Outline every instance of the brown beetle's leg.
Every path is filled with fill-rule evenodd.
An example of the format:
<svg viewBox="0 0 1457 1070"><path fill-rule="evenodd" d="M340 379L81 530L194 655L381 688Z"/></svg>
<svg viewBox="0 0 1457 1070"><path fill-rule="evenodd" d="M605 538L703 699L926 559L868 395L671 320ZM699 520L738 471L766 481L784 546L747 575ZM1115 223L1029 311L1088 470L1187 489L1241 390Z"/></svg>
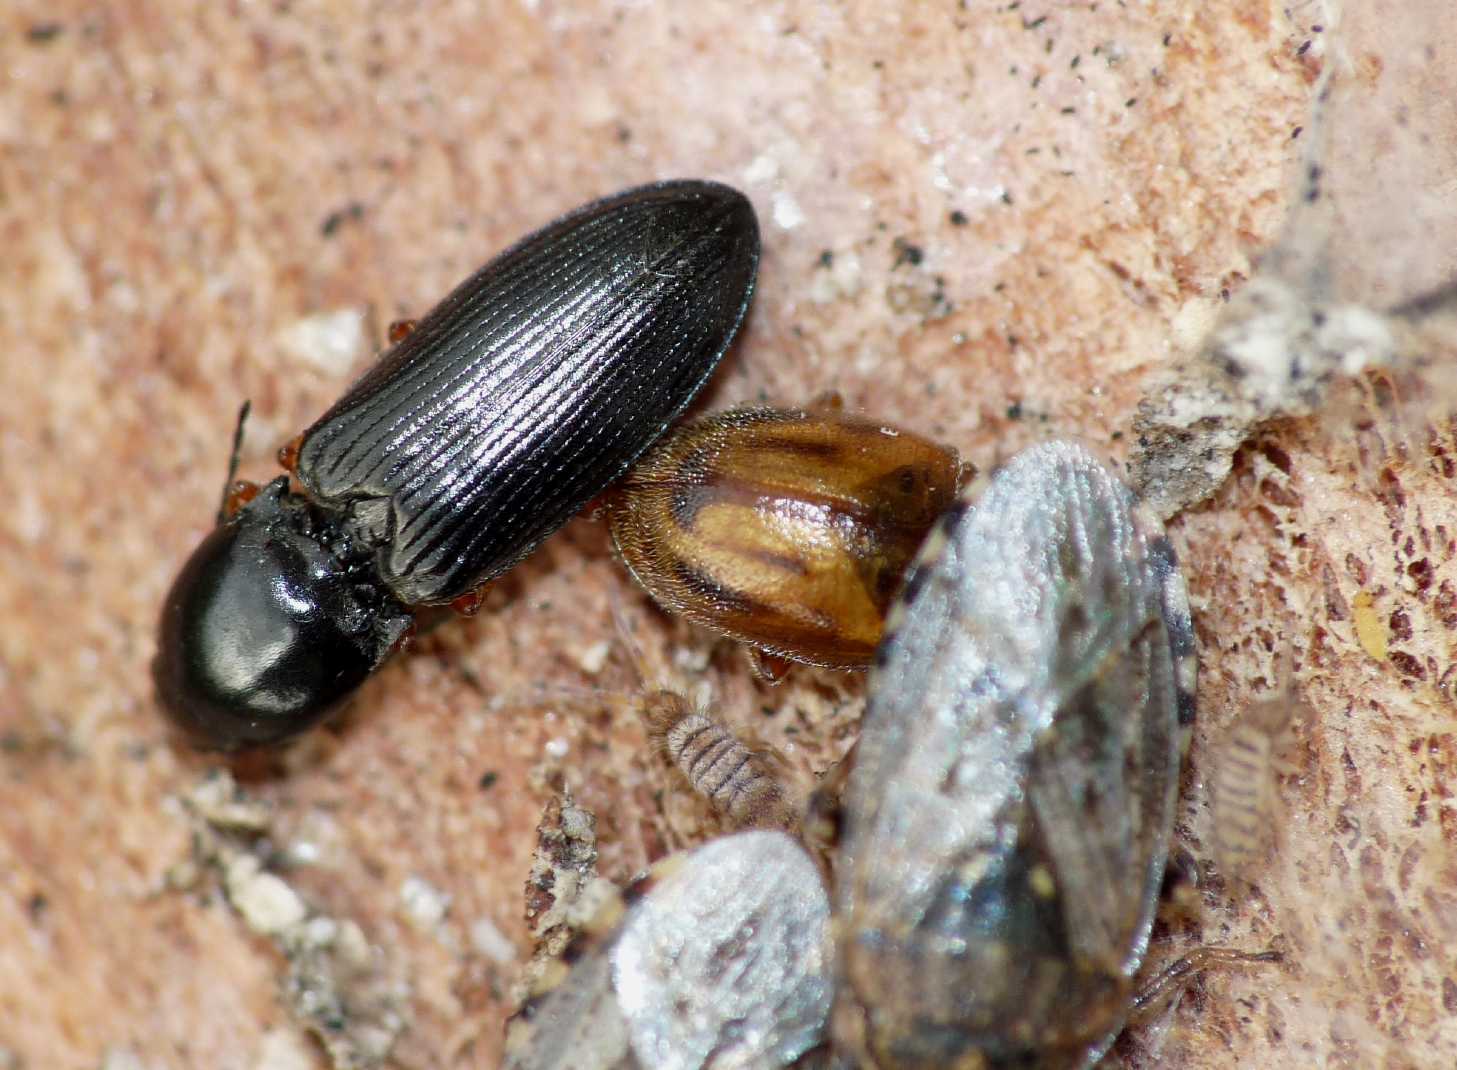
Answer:
<svg viewBox="0 0 1457 1070"><path fill-rule="evenodd" d="M958 490L964 489L972 483L980 473L979 466L968 460L960 460L955 484Z"/></svg>
<svg viewBox="0 0 1457 1070"><path fill-rule="evenodd" d="M279 465L292 476L297 476L297 469L304 433L301 432L278 449L277 458Z"/></svg>
<svg viewBox="0 0 1457 1070"><path fill-rule="evenodd" d="M794 660L756 647L747 647L747 651L751 670L756 678L770 685L776 685L780 683L795 664Z"/></svg>
<svg viewBox="0 0 1457 1070"><path fill-rule="evenodd" d="M612 486L587 502L577 516L594 521L604 521L615 502L621 498L619 486ZM621 562L621 555L614 542L613 547L614 556ZM623 477L624 481L631 478L632 472Z"/></svg>
<svg viewBox="0 0 1457 1070"><path fill-rule="evenodd" d="M412 333L418 324L418 319L409 318L392 321L387 328L387 338L390 345L395 345L402 341Z"/></svg>
<svg viewBox="0 0 1457 1070"><path fill-rule="evenodd" d="M450 604L451 609L460 616L471 617L479 612L494 581L488 581L480 586L454 599Z"/></svg>
<svg viewBox="0 0 1457 1070"><path fill-rule="evenodd" d="M221 523L232 518L257 496L261 489L259 484L245 480L234 480L226 487L218 515L218 522Z"/></svg>
<svg viewBox="0 0 1457 1070"><path fill-rule="evenodd" d="M1268 949L1262 952L1247 952L1225 947L1206 947L1195 949L1161 968L1137 988L1130 1004L1128 1024L1142 1024L1162 1013L1184 989L1195 975L1209 969L1227 968L1255 963L1278 963L1283 961L1284 955L1278 950Z"/></svg>

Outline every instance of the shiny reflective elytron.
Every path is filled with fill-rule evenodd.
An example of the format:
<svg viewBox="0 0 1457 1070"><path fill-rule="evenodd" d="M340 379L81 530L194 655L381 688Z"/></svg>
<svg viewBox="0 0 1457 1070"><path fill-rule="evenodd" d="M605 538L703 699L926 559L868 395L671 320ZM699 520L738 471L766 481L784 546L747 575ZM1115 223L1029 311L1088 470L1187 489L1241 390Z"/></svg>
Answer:
<svg viewBox="0 0 1457 1070"><path fill-rule="evenodd" d="M622 558L642 586L663 608L782 658L835 668L867 665L882 634L885 615L911 561L936 518L953 502L963 474L956 452L903 429L841 411L833 399L804 409L747 408L714 414L671 431L628 474L608 500L608 522Z"/></svg>
<svg viewBox="0 0 1457 1070"><path fill-rule="evenodd" d="M303 494L285 477L240 492L179 573L163 607L154 675L163 712L199 743L227 747L275 741L298 733L338 706L385 660L411 628L415 606L451 603L509 568L619 476L686 406L711 374L744 318L756 275L760 239L752 206L740 193L715 183L678 180L626 191L568 214L504 252L456 288L290 447L285 460Z"/></svg>
<svg viewBox="0 0 1457 1070"><path fill-rule="evenodd" d="M795 841L781 832L753 831L730 836L666 860L629 893L629 902L595 923L596 943L577 953L528 1003L508 1028L506 1070L690 1070L788 1067L821 1041L831 1002L829 903L816 868Z"/></svg>
<svg viewBox="0 0 1457 1070"><path fill-rule="evenodd" d="M863 731L844 801L845 836L837 869L838 990L832 1032L839 1058L881 1070L1078 1068L1092 1065L1125 1022L1164 867L1178 779L1181 706L1192 711L1192 652L1183 584L1160 525L1137 509L1130 491L1101 463L1078 445L1054 442L1025 449L945 516L909 577L876 659Z"/></svg>

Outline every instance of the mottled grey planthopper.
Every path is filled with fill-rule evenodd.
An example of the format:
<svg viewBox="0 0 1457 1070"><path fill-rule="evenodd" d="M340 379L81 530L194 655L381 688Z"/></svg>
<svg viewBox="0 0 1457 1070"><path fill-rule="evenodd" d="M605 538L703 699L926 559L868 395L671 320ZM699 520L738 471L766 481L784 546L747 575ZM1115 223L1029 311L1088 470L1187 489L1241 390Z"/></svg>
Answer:
<svg viewBox="0 0 1457 1070"><path fill-rule="evenodd" d="M801 846L783 832L755 830L721 838L664 860L630 891L627 903L617 899L591 923L587 945L569 956L573 965L546 982L509 1026L504 1070L749 1070L772 1070L793 1065L821 1042L832 998L830 903L817 869Z"/></svg>
<svg viewBox="0 0 1457 1070"><path fill-rule="evenodd" d="M1105 1051L1125 1022L1156 905L1173 817L1185 717L1193 711L1194 660L1186 591L1161 525L1110 470L1080 445L1052 441L1023 451L962 497L921 550L876 655L864 724L844 801L844 837L837 867L838 985L831 1035L843 1064L887 1070L975 1067L981 1070L1071 1070L1091 1066Z"/></svg>
<svg viewBox="0 0 1457 1070"><path fill-rule="evenodd" d="M755 212L743 194L717 183L684 180L644 186L593 202L549 224L489 262L429 313L298 439L292 468L302 495L283 477L243 493L184 565L164 604L154 673L163 710L196 742L225 747L270 742L298 733L340 705L388 656L411 627L414 606L451 603L510 568L625 471L685 408L710 376L744 319L753 289L760 248Z"/></svg>

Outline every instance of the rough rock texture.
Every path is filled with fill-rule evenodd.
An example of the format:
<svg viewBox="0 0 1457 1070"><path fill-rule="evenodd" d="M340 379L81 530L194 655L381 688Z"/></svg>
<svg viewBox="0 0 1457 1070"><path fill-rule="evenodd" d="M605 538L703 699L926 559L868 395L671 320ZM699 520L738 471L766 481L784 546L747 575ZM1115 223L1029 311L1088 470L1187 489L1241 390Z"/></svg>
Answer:
<svg viewBox="0 0 1457 1070"><path fill-rule="evenodd" d="M1375 5L1357 6L1328 40L1335 42L1329 62L1323 62L1303 143L1299 176L1278 240L1259 255L1256 276L1231 291L1215 323L1190 352L1152 377L1134 420L1136 443L1128 464L1133 485L1165 518L1212 496L1230 474L1236 452L1256 429L1280 417L1307 417L1321 413L1333 385L1372 368L1420 369L1432 392L1427 418L1441 420L1457 385L1448 358L1457 335L1457 231L1452 172L1457 159L1457 104L1451 94L1422 94L1431 69L1451 60L1457 49L1443 53L1422 37L1428 29L1421 18L1385 19Z"/></svg>
<svg viewBox="0 0 1457 1070"><path fill-rule="evenodd" d="M371 358L390 319L417 314L499 247L586 198L651 178L700 174L740 185L761 210L766 252L752 320L706 402L803 401L825 390L950 442L983 467L1037 438L1070 433L1123 459L1139 397L1174 358L1189 355L1285 221L1314 84L1329 63L1375 119L1333 141L1331 172L1363 196L1331 232L1337 285L1382 308L1450 277L1456 149L1444 2L1351 5L1342 38L1328 5L1250 2L1103 4L554 3L383 5L18 2L0 17L0 786L0 1067L327 1066L288 1008L286 956L250 928L206 873L178 882L177 867L197 864L186 798L216 762L175 746L155 712L148 676L157 607L175 569L211 523L238 401L254 399L243 475L271 475L273 451L324 408ZM1193 909L1161 926L1149 958L1160 963L1197 941L1287 951L1286 965L1212 974L1114 1050L1127 1066L1447 1067L1457 1062L1457 754L1452 688L1457 622L1457 443L1428 386L1396 374L1335 388L1321 412L1269 426L1234 456L1234 475L1172 525L1188 569L1205 670L1202 709L1178 834L1197 859L1208 860L1207 742L1268 686L1285 645L1312 710L1281 755L1277 849L1238 897L1208 865ZM235 770L271 817L259 856L314 915L357 927L384 976L406 978L405 1029L389 1057L397 1067L495 1066L512 986L529 951L523 892L542 811L559 774L597 819L598 869L613 880L709 833L714 822L649 753L624 701L639 681L616 636L613 605L634 619L638 641L734 722L783 747L802 770L823 769L851 743L863 697L857 677L802 671L776 689L751 680L740 652L653 612L613 561L599 524L577 520L493 591L479 617L443 626L367 685L348 715L285 754Z"/></svg>

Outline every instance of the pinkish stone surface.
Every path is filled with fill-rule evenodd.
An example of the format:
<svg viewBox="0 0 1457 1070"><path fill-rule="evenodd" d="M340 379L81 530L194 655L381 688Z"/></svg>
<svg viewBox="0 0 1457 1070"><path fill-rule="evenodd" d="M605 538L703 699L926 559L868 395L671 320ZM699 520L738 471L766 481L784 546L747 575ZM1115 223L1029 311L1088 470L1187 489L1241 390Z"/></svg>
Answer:
<svg viewBox="0 0 1457 1070"><path fill-rule="evenodd" d="M526 230L589 198L654 178L703 175L739 185L759 208L766 246L756 307L705 402L801 402L823 391L941 438L984 467L1032 440L1068 433L1123 459L1133 410L1150 375L1191 347L1283 220L1312 89L1323 63L1349 64L1342 85L1377 112L1334 159L1386 165L1336 238L1342 275L1388 302L1453 274L1452 243L1432 228L1454 195L1451 34L1435 31L1440 4L1352 5L1347 38L1315 31L1323 5L1210 4L562 3L351 5L19 2L0 14L0 852L0 1066L185 1068L326 1065L278 997L285 957L224 902L210 873L172 890L193 848L183 797L215 762L170 743L149 691L156 613L173 572L211 523L238 401L254 400L243 475L272 475L274 450L316 416L369 361L391 319L419 314L469 271ZM1193 915L1162 927L1149 959L1160 963L1196 942L1287 951L1285 966L1214 974L1114 1052L1128 1066L1440 1067L1457 1063L1457 724L1448 687L1457 637L1457 525L1450 430L1430 442L1368 386L1339 389L1328 416L1278 424L1242 453L1221 492L1171 525L1187 567L1205 668L1201 716L1178 836L1207 859L1206 742L1264 687L1273 648L1293 642L1315 716L1287 750L1278 848L1246 898L1208 883ZM367 685L347 717L246 780L273 810L272 841L303 859L285 877L314 909L357 922L385 973L409 984L397 1066L494 1066L526 938L523 885L554 772L596 816L601 872L618 880L712 825L653 757L621 699L638 684L613 630L614 603L636 621L639 642L805 769L822 769L853 740L864 687L858 677L801 671L777 689L753 682L738 651L653 612L613 560L599 524L579 520L495 588L479 617L441 627ZM1394 246L1372 213L1402 220Z"/></svg>

